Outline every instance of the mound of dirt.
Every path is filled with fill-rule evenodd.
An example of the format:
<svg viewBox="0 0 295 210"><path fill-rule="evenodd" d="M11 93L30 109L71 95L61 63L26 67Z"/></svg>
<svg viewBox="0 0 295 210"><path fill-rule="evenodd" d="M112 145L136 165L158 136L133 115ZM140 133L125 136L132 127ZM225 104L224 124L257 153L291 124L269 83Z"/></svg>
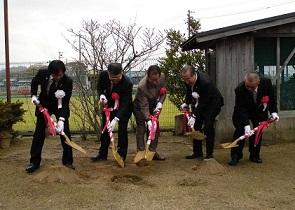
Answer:
<svg viewBox="0 0 295 210"><path fill-rule="evenodd" d="M223 174L227 173L227 172L226 168L219 163L218 163L214 158L206 160L200 161L191 169L197 171L198 173L206 175L207 174L212 175Z"/></svg>
<svg viewBox="0 0 295 210"><path fill-rule="evenodd" d="M81 182L82 181L80 177L76 174L74 170L67 168L63 166L50 166L50 167L42 169L41 170L40 172L35 175L34 174L33 180L42 183L57 183L72 184L76 184Z"/></svg>

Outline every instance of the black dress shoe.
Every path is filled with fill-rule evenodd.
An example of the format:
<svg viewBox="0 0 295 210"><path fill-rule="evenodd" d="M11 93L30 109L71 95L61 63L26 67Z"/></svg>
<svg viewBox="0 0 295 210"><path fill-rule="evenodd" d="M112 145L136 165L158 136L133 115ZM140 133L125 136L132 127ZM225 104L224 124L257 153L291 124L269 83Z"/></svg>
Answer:
<svg viewBox="0 0 295 210"><path fill-rule="evenodd" d="M25 168L27 169L25 169L27 173L32 173L37 170L37 169L41 166L33 163L31 163Z"/></svg>
<svg viewBox="0 0 295 210"><path fill-rule="evenodd" d="M262 159L255 157L251 157L249 158L251 162L258 163L262 163Z"/></svg>
<svg viewBox="0 0 295 210"><path fill-rule="evenodd" d="M194 159L203 160L203 155L199 155L194 154L190 155L189 155L184 158L188 159Z"/></svg>
<svg viewBox="0 0 295 210"><path fill-rule="evenodd" d="M153 160L164 161L165 159L165 157L161 156L156 152L153 158Z"/></svg>
<svg viewBox="0 0 295 210"><path fill-rule="evenodd" d="M231 159L232 160L227 163L232 166L236 166L237 165L239 161L237 157L234 157Z"/></svg>
<svg viewBox="0 0 295 210"><path fill-rule="evenodd" d="M205 155L207 156L203 159L208 159L206 160L210 159L213 159L213 154L208 154L210 155Z"/></svg>
<svg viewBox="0 0 295 210"><path fill-rule="evenodd" d="M71 164L65 164L64 166L70 169L75 170L75 167Z"/></svg>
<svg viewBox="0 0 295 210"><path fill-rule="evenodd" d="M108 158L99 154L98 155L90 158L91 160L95 162L96 161L108 160L106 159Z"/></svg>

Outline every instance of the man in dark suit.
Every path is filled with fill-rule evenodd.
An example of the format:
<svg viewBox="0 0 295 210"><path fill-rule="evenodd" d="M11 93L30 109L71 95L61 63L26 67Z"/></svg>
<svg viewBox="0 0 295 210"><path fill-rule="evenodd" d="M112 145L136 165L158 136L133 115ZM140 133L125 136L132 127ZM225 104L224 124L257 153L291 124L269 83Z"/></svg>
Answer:
<svg viewBox="0 0 295 210"><path fill-rule="evenodd" d="M128 134L127 132L128 122L131 116L133 107L132 104L132 91L133 85L129 78L123 74L122 65L119 63L112 63L108 65L108 71L102 71L99 76L97 90L99 98L99 103L103 105L107 104L109 108L110 107L114 107L115 102L113 98L112 99L112 94L115 93L119 95L119 108L111 112L110 123L108 126L112 132L118 122L118 146L117 144L118 152L124 161L127 155L128 143ZM109 135L107 131L104 131L101 136L101 144L98 155L91 158L92 161L106 160L107 158L110 141ZM106 122L106 118L103 113L103 126Z"/></svg>
<svg viewBox="0 0 295 210"><path fill-rule="evenodd" d="M235 90L235 105L232 119L235 127L235 130L233 138L236 139L243 135L249 136L249 143L250 161L257 163L263 163L260 157L261 137L258 145L254 145L255 136L251 130L250 121L254 127L258 126L260 122L264 121L268 119L268 112L270 112L272 117L278 121L279 117L277 113L277 104L276 99L274 95L274 90L270 79L258 76L260 75L256 72L246 73L245 80L238 85ZM245 139L239 142L239 146L231 149L231 160L228 164L233 166L236 165L243 156L242 151L245 143ZM266 97L269 100L263 101Z"/></svg>
<svg viewBox="0 0 295 210"><path fill-rule="evenodd" d="M190 103L192 107L192 115L188 121L188 125L198 131L203 131L206 136L206 154L205 159L213 158L213 154L215 137L215 132L214 125L216 116L220 113L222 105L224 105L222 96L218 89L213 85L209 78L207 74L199 71L196 71L194 67L190 65L185 65L181 71L181 75L182 79L185 83L186 88L186 92L185 103L181 105L181 110L187 109ZM193 154L185 157L188 159L203 159L202 145L202 141L195 139L193 141Z"/></svg>
<svg viewBox="0 0 295 210"><path fill-rule="evenodd" d="M50 115L54 114L58 120L57 127L57 132L60 133L64 132L69 138L71 138L69 126L69 118L70 114L69 103L72 94L73 84L72 79L65 74L66 69L64 63L59 60L55 60L49 63L48 69L43 69L39 70L32 80L31 84L31 88L32 102L37 105L41 105L45 108L47 108ZM29 173L32 173L40 167L42 148L44 143L45 135L46 124L43 116L41 112L39 112L37 106L35 114L37 118L36 126L31 147L31 153L30 163L25 170ZM69 168L74 169L73 164L72 148L66 144L63 136L60 136L63 149L62 164ZM38 88L39 84L41 87L41 91L39 97L37 97ZM62 104L58 104L58 98L60 98Z"/></svg>

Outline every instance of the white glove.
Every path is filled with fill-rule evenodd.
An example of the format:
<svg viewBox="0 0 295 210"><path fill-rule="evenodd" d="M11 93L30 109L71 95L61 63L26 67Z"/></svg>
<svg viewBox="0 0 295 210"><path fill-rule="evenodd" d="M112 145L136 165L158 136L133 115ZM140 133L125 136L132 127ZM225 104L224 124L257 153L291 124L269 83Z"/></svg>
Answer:
<svg viewBox="0 0 295 210"><path fill-rule="evenodd" d="M61 134L64 130L64 121L60 119L57 124L56 131L57 133Z"/></svg>
<svg viewBox="0 0 295 210"><path fill-rule="evenodd" d="M277 113L276 112L272 112L274 113L271 113L271 117L276 121L278 122L279 121L279 117Z"/></svg>
<svg viewBox="0 0 295 210"><path fill-rule="evenodd" d="M181 110L188 109L189 109L188 105L185 103L183 103L180 107Z"/></svg>
<svg viewBox="0 0 295 210"><path fill-rule="evenodd" d="M254 131L252 131L250 125L246 125L245 127L244 125L244 135L246 135L248 137L253 135L254 133Z"/></svg>
<svg viewBox="0 0 295 210"><path fill-rule="evenodd" d="M146 122L148 123L147 124L148 130L151 130L152 126L152 121L150 120Z"/></svg>
<svg viewBox="0 0 295 210"><path fill-rule="evenodd" d="M107 104L108 101L105 95L103 94L100 95L99 103L103 104Z"/></svg>
<svg viewBox="0 0 295 210"><path fill-rule="evenodd" d="M196 122L195 115L192 115L188 120L188 121L187 125L191 127L192 128L194 128L195 120Z"/></svg>
<svg viewBox="0 0 295 210"><path fill-rule="evenodd" d="M108 125L107 127L109 131L110 129L111 133L114 129L116 125L116 124L119 120L119 118L115 117Z"/></svg>
<svg viewBox="0 0 295 210"><path fill-rule="evenodd" d="M33 104L38 105L40 104L40 102L37 97L38 96L33 95L31 100Z"/></svg>
<svg viewBox="0 0 295 210"><path fill-rule="evenodd" d="M153 112L155 113L156 112L160 112L160 111L162 108L162 103L160 102L158 102L156 106L156 107Z"/></svg>

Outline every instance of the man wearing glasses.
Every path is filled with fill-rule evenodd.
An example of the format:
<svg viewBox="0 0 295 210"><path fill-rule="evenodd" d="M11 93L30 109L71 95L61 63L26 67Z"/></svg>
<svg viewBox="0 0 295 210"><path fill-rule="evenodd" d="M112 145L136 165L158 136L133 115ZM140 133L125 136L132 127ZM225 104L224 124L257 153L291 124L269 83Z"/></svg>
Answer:
<svg viewBox="0 0 295 210"><path fill-rule="evenodd" d="M235 92L235 105L232 119L234 124L235 130L233 138L236 139L243 135L249 136L249 150L250 154L249 159L251 162L258 163L263 163L260 157L261 137L260 136L258 145L255 145L255 137L254 133L251 129L250 122L253 124L253 128L259 125L259 123L268 119L268 113L270 113L272 118L278 121L279 117L277 113L277 103L276 98L274 94L274 89L270 79L262 77L256 72L250 72L245 75L245 79L236 87ZM231 153L231 160L228 165L234 166L237 165L239 161L243 158L243 148L246 140L241 140L238 147L232 148Z"/></svg>
<svg viewBox="0 0 295 210"><path fill-rule="evenodd" d="M214 142L215 138L215 134L214 125L216 116L219 114L223 105L223 98L221 94L217 88L213 84L210 80L207 74L196 70L192 65L185 65L181 71L181 78L185 83L186 89L186 93L185 102L181 106L181 110L189 109L189 106L191 103L192 113L188 121L188 125L193 128L197 131L203 131L206 136L206 154L205 159L213 158ZM193 143L193 154L185 157L187 159L203 159L202 141L194 138Z"/></svg>

